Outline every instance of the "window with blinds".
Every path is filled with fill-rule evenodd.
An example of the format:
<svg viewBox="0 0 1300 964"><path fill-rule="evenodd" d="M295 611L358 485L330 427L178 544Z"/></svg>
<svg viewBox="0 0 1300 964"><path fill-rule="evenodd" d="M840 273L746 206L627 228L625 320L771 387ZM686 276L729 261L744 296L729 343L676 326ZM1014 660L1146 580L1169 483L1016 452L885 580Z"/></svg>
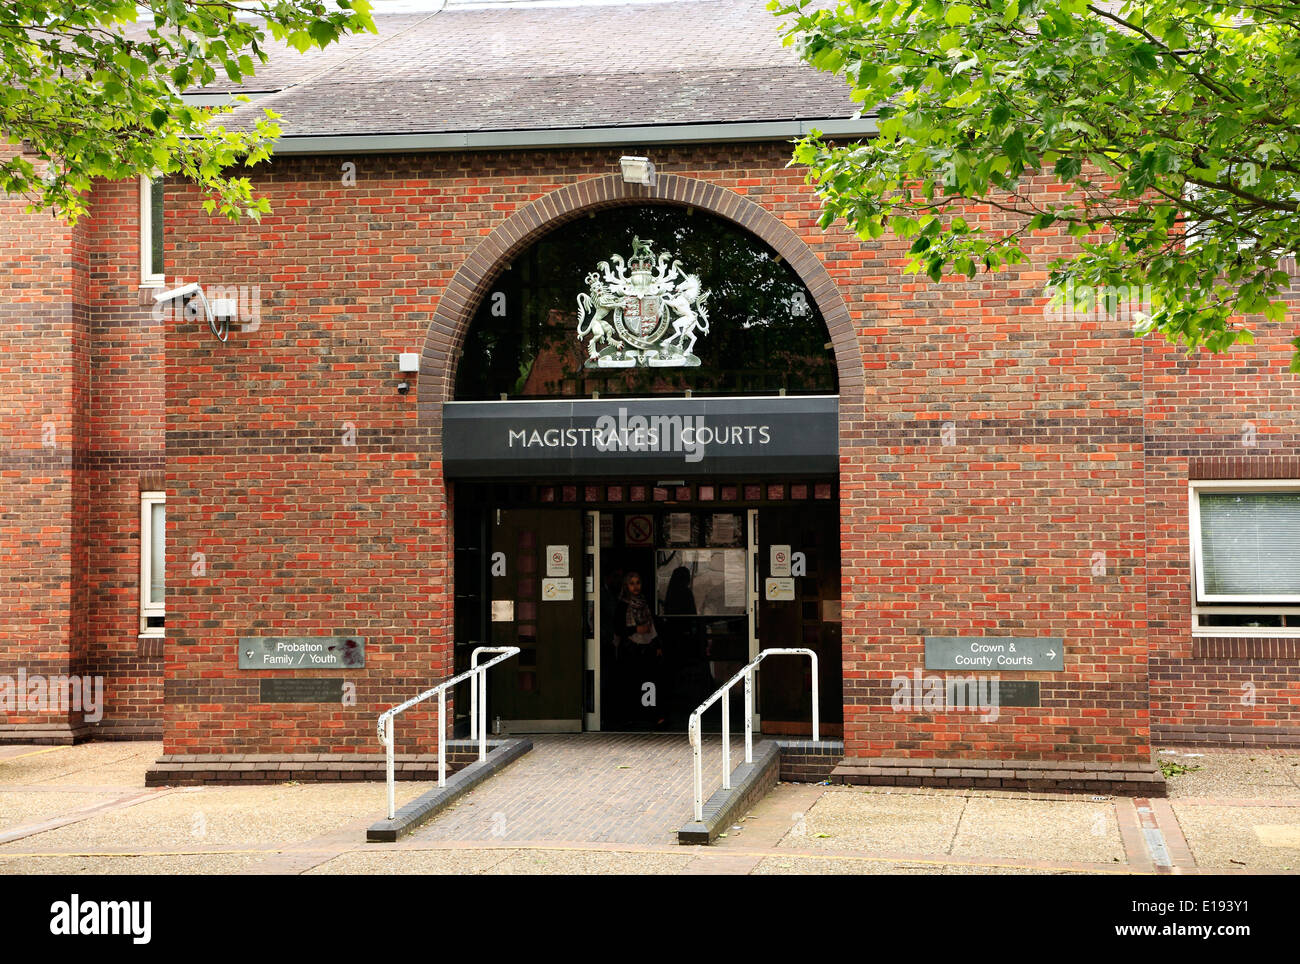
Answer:
<svg viewBox="0 0 1300 964"><path fill-rule="evenodd" d="M1197 490L1195 498L1199 517L1196 521L1198 600L1203 603L1255 602L1268 603L1300 602L1300 491L1229 491Z"/></svg>

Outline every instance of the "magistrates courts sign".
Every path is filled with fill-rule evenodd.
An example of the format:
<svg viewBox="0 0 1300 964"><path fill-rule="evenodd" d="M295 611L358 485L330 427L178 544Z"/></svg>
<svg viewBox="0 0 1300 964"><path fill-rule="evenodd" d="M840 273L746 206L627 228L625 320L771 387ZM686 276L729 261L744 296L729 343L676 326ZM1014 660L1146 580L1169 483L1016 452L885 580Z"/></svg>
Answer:
<svg viewBox="0 0 1300 964"><path fill-rule="evenodd" d="M699 474L725 472L832 473L838 470L838 400L835 396L747 397L446 403L443 415L443 468L448 477L590 476L647 473Z"/></svg>

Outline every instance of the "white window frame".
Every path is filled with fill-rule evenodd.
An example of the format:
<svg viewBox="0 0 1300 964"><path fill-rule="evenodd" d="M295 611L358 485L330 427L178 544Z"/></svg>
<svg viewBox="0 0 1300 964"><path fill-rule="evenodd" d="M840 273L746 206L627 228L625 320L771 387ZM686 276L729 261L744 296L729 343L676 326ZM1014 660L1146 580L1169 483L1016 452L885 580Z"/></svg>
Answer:
<svg viewBox="0 0 1300 964"><path fill-rule="evenodd" d="M1188 202L1194 202L1205 194L1207 189L1185 180L1183 187L1183 199ZM1192 212L1184 210L1184 238L1203 222L1192 220ZM1244 239L1237 242L1238 249L1243 251L1255 246L1255 241L1248 239ZM1184 241L1185 247L1189 250L1201 244L1197 238L1190 241ZM1292 257L1292 252L1281 251L1275 253L1282 258ZM1233 165L1229 164L1227 168L1227 174L1231 179L1233 171ZM1290 199L1300 201L1300 193L1293 193Z"/></svg>
<svg viewBox="0 0 1300 964"><path fill-rule="evenodd" d="M140 636L145 637L165 637L165 627L151 627L146 624L150 617L165 616L165 604L155 603L150 600L150 588L152 581L152 552L154 536L153 528L153 506L161 504L165 506L166 498L165 492L155 491L141 492L140 559Z"/></svg>
<svg viewBox="0 0 1300 964"><path fill-rule="evenodd" d="M1201 592L1204 580L1199 501L1200 493L1300 492L1300 480L1199 480L1190 482L1188 487L1193 617L1193 636L1300 637L1300 594L1206 595ZM1204 625L1202 616L1241 615L1246 618L1263 615L1285 616L1289 626L1267 627Z"/></svg>
<svg viewBox="0 0 1300 964"><path fill-rule="evenodd" d="M165 275L160 266L152 264L152 201L151 194L154 178L142 175L140 178L139 215L141 287L160 287L165 285Z"/></svg>

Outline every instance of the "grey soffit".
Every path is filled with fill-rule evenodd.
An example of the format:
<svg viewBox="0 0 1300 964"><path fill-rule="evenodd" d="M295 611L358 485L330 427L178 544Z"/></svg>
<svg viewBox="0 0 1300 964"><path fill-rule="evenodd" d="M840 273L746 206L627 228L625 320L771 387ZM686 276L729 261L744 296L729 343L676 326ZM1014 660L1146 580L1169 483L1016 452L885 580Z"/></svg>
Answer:
<svg viewBox="0 0 1300 964"><path fill-rule="evenodd" d="M215 104L232 94L247 94L253 102L237 105L221 120L229 129L248 129L267 107L279 114L284 136L279 150L307 138L456 135L465 147L480 134L494 147L505 133L521 135L521 146L544 140L543 131L681 129L718 125L851 121L863 126L844 80L809 68L779 38L779 22L765 7L766 0L684 0L671 2L562 7L447 8L438 13L377 16L378 35L362 35L305 55L279 50L243 87L224 82L188 92L195 103ZM555 144L576 144L572 138L556 137ZM641 142L659 139L638 135Z"/></svg>

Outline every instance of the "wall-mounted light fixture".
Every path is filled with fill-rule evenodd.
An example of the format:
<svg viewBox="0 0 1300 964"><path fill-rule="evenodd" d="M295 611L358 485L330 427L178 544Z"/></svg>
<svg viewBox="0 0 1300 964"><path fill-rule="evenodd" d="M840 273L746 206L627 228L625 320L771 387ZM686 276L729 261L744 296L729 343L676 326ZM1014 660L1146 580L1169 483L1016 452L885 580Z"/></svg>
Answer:
<svg viewBox="0 0 1300 964"><path fill-rule="evenodd" d="M628 156L621 156L620 163L623 178L626 183L637 184L654 187L656 180L655 166L648 157Z"/></svg>
<svg viewBox="0 0 1300 964"><path fill-rule="evenodd" d="M404 377L398 384L397 389L400 394L406 394L410 388L409 380L404 376L411 376L412 381L419 371L420 365L420 355L416 353L399 353L399 371Z"/></svg>

